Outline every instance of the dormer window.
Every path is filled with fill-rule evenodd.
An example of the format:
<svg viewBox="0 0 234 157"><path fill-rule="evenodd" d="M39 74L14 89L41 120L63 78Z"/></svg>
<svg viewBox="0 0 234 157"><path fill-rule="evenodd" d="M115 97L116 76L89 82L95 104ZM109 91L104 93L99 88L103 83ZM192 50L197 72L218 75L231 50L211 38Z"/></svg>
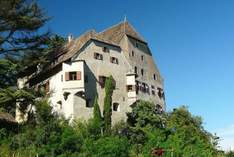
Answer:
<svg viewBox="0 0 234 157"><path fill-rule="evenodd" d="M110 62L114 64L118 64L118 59L115 57L110 57Z"/></svg>
<svg viewBox="0 0 234 157"><path fill-rule="evenodd" d="M94 53L94 58L98 60L103 60L103 55L98 53Z"/></svg>
<svg viewBox="0 0 234 157"><path fill-rule="evenodd" d="M110 52L109 48L105 47L102 48L103 52L105 52L109 53Z"/></svg>

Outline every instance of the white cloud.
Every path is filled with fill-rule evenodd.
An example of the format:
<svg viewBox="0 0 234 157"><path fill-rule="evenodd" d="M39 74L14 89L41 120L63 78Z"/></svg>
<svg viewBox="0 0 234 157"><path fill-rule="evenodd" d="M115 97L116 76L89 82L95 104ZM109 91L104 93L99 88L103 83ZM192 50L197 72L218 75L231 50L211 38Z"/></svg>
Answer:
<svg viewBox="0 0 234 157"><path fill-rule="evenodd" d="M224 128L218 129L214 132L218 135L217 136L221 138L221 142L220 140L219 145L221 148L222 149L226 151L233 150L234 150L234 124L229 126L228 126Z"/></svg>

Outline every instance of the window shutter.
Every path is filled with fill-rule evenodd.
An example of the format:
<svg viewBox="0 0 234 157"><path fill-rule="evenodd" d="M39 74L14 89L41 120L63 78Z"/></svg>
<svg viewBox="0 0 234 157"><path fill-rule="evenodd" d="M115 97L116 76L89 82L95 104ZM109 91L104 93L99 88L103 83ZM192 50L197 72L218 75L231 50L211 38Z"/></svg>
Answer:
<svg viewBox="0 0 234 157"><path fill-rule="evenodd" d="M69 72L65 72L65 81L68 81L69 79Z"/></svg>
<svg viewBox="0 0 234 157"><path fill-rule="evenodd" d="M78 71L76 72L77 76L77 80L81 80L81 71Z"/></svg>

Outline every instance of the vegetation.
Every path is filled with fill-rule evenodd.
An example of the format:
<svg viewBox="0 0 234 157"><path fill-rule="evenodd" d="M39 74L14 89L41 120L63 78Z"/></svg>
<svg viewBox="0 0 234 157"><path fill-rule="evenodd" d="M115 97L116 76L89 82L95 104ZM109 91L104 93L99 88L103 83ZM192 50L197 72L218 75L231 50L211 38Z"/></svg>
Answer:
<svg viewBox="0 0 234 157"><path fill-rule="evenodd" d="M111 123L112 107L111 109L112 103L112 95L114 87L113 83L113 79L111 75L110 77L107 78L105 82L105 95L106 93L104 100L104 109L103 113L104 117L104 130L106 134L109 134L111 129Z"/></svg>
<svg viewBox="0 0 234 157"><path fill-rule="evenodd" d="M158 114L155 110L155 106L149 102L139 101L128 115L128 121L119 123L112 127L109 134L102 135L101 131L96 131L97 126L92 122L97 122L94 117L92 120L85 122L75 121L71 127L68 122L68 121L51 112L52 108L48 104L46 99L35 102L36 111L34 114L34 119L26 123L19 126L17 132L1 127L0 134L0 145L1 149L0 154L2 156L7 156L19 154L22 156L35 156L37 155L42 157L46 156L74 156L79 157L88 156L101 157L106 156L110 157L145 156L151 156L153 149L162 148L165 150L164 157L171 157L172 154L179 157L195 156L204 157L209 157L221 156L219 151L217 149L216 138L204 130L202 126L201 118L194 116L188 111L186 107L181 107L169 113ZM232 155L231 151L228 157Z"/></svg>

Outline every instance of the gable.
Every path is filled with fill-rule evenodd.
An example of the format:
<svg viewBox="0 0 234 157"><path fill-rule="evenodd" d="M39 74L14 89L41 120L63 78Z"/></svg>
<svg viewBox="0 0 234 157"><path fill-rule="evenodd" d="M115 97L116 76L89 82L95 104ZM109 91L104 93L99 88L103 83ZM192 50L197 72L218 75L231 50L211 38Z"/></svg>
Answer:
<svg viewBox="0 0 234 157"><path fill-rule="evenodd" d="M132 45L136 48L149 55L152 56L152 54L147 44L134 38L130 36L128 36L128 39Z"/></svg>

